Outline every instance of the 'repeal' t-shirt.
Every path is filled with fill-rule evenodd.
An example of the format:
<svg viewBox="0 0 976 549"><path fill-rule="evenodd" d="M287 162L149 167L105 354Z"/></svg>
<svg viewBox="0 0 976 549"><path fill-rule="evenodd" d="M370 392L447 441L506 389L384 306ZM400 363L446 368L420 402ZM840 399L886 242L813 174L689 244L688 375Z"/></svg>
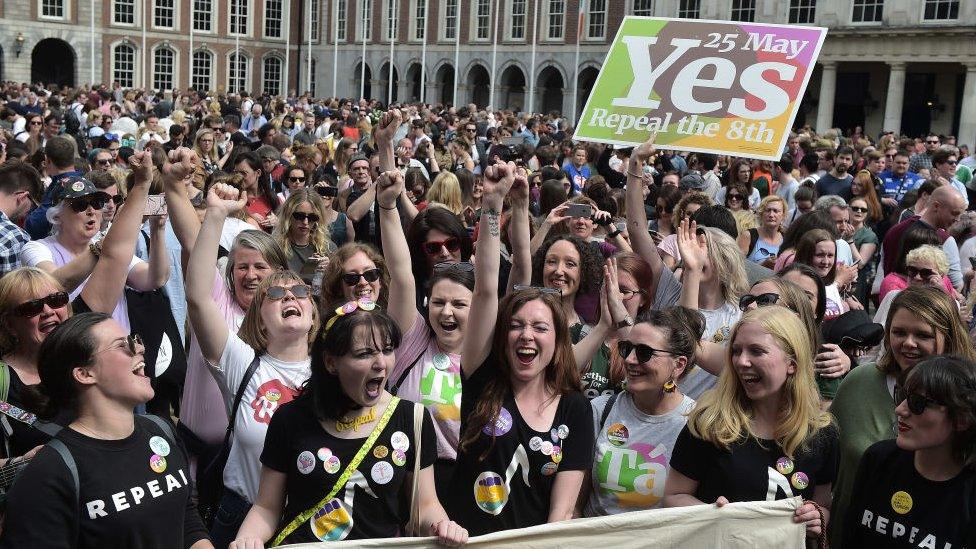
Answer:
<svg viewBox="0 0 976 549"><path fill-rule="evenodd" d="M452 519L467 529L471 536L547 523L552 486L559 471L586 471L591 467L593 458L593 439L592 416L589 401L580 393L573 392L561 395L551 426L545 432L533 430L523 419L510 390L505 396L498 417L479 431L479 437L465 449L460 449L454 474L452 499L445 507ZM465 383L462 398L462 439L467 423L490 381L497 375L497 358L493 353Z"/></svg>

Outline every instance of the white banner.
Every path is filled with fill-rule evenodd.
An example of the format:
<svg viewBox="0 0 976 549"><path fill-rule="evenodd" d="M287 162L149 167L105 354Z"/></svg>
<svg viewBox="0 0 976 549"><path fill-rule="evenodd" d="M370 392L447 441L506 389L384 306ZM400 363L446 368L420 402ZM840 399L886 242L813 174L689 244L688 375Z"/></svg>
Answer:
<svg viewBox="0 0 976 549"><path fill-rule="evenodd" d="M793 513L801 503L800 497L772 502L753 502L733 503L721 508L710 505L641 511L603 517L580 519L494 533L472 538L465 548L518 549L552 549L556 547L612 547L616 549L672 548L679 549L753 548L805 549L805 526L792 522ZM413 549L438 547L435 538L393 538L290 545L286 547L309 549L396 548Z"/></svg>

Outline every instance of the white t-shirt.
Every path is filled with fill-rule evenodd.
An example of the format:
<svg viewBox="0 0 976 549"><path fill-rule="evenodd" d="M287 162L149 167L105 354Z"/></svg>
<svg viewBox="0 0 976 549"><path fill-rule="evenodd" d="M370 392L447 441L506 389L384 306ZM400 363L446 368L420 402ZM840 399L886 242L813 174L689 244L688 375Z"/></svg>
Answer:
<svg viewBox="0 0 976 549"><path fill-rule="evenodd" d="M711 341L724 345L728 344L732 329L742 316L742 312L736 305L726 302L720 308L709 310L700 310L706 321L706 328L702 337L702 341ZM682 393L696 400L700 398L703 393L716 385L718 377L697 366L690 369L686 375L678 381L678 386Z"/></svg>
<svg viewBox="0 0 976 549"><path fill-rule="evenodd" d="M310 359L294 362L284 362L265 354L260 357L260 363L244 392L235 422L235 431L223 478L224 485L250 502L254 502L258 491L261 464L259 459L263 448L268 425L274 413L280 406L293 400L298 394L301 387L310 375ZM231 395L235 394L256 352L234 333L229 333L226 345L219 361L212 371L218 383Z"/></svg>

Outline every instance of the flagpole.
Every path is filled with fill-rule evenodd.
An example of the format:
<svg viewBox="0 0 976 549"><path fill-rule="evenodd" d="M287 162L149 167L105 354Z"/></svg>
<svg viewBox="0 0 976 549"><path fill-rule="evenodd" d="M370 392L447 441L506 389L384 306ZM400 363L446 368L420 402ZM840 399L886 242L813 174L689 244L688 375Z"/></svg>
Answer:
<svg viewBox="0 0 976 549"><path fill-rule="evenodd" d="M94 0L90 0L91 19L90 24L90 50L91 54L90 79L91 86L95 87L95 4Z"/></svg>
<svg viewBox="0 0 976 549"><path fill-rule="evenodd" d="M312 9L313 3L320 0L309 0L308 4L309 10L308 41L308 51L307 74L307 79L306 83L308 92L311 93L312 65L312 17L313 19Z"/></svg>
<svg viewBox="0 0 976 549"><path fill-rule="evenodd" d="M286 9L285 22L285 33L286 39L285 58L283 75L284 79L284 87L283 94L286 100L288 96L289 80L290 55L291 19L291 6L290 2L285 2ZM296 94L298 91L296 88Z"/></svg>
<svg viewBox="0 0 976 549"><path fill-rule="evenodd" d="M533 35L531 49L530 74L530 89L527 113L534 113L534 102L536 75L535 74L537 33L538 27L539 0L535 0L533 28ZM580 0L581 4L584 0Z"/></svg>
<svg viewBox="0 0 976 549"><path fill-rule="evenodd" d="M367 15L368 11L364 3L363 8L363 14L361 34L362 34L362 49L361 72L361 78L360 95L359 99L365 99L364 95L365 93L365 74L366 52L366 47L367 25L368 24Z"/></svg>
<svg viewBox="0 0 976 549"><path fill-rule="evenodd" d="M457 94L458 90L459 68L460 35L460 0L458 0L455 22L455 39L454 76L452 98L452 102L454 105L458 104Z"/></svg>
<svg viewBox="0 0 976 549"><path fill-rule="evenodd" d="M493 37L492 42L492 51L491 74L489 84L489 108L494 108L494 102L495 78L496 71L497 49L498 6L498 3L497 0L493 3L493 18L492 33Z"/></svg>
<svg viewBox="0 0 976 549"><path fill-rule="evenodd" d="M421 74L421 81L420 100L422 104L425 103L426 97L426 93L425 89L426 85L426 62L427 40L427 34L429 19L428 7L429 8L428 0L424 0L424 19L423 38L422 51Z"/></svg>
<svg viewBox="0 0 976 549"><path fill-rule="evenodd" d="M388 22L389 27L388 32L388 36L390 44L389 55L388 88L387 106L388 105L393 102L393 82L394 64L393 60L394 48L394 40L396 36L397 26L397 0L389 0L392 4L393 17Z"/></svg>
<svg viewBox="0 0 976 549"><path fill-rule="evenodd" d="M146 49L147 45L146 26L146 3L145 0L142 3L142 44L141 59L142 65L140 73L140 78L142 81L142 86L147 89L149 89L149 85L146 81ZM92 82L92 86L94 86L95 82Z"/></svg>
<svg viewBox="0 0 976 549"><path fill-rule="evenodd" d="M333 66L333 80L332 97L337 97L337 75L338 53L338 36L339 32L338 21L338 12L339 0L332 0L334 7L334 17L333 19L335 27ZM348 16L348 6L347 8L347 18Z"/></svg>
<svg viewBox="0 0 976 549"><path fill-rule="evenodd" d="M578 100L579 66L580 46L583 22L585 17L585 5L583 0L580 0L580 6L577 25L577 34L575 48L574 73L572 108L572 116L573 126L576 123Z"/></svg>
<svg viewBox="0 0 976 549"><path fill-rule="evenodd" d="M194 32L194 18L195 12L192 1L189 5L190 12L189 25L190 26L189 33L189 44L188 67L188 75L187 88L192 87L193 52Z"/></svg>
<svg viewBox="0 0 976 549"><path fill-rule="evenodd" d="M239 55L240 40L239 9L235 9L233 15L235 38L235 47L234 70L235 77L238 82L241 82L240 67L240 53ZM231 91L239 94L243 90L237 89ZM236 4L231 0L232 8Z"/></svg>

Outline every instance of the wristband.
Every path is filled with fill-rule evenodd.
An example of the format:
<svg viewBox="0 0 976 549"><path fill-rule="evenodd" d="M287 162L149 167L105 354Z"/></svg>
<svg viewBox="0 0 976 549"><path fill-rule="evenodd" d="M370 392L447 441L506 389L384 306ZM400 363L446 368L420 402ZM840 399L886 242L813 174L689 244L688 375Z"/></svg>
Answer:
<svg viewBox="0 0 976 549"><path fill-rule="evenodd" d="M614 231L609 233L606 235L610 238L615 238L620 235L622 231L618 230L616 230Z"/></svg>
<svg viewBox="0 0 976 549"><path fill-rule="evenodd" d="M397 206L395 205L391 207L386 207L381 204L382 203L377 202L378 206L383 210L389 210L387 211L396 210L397 208Z"/></svg>

